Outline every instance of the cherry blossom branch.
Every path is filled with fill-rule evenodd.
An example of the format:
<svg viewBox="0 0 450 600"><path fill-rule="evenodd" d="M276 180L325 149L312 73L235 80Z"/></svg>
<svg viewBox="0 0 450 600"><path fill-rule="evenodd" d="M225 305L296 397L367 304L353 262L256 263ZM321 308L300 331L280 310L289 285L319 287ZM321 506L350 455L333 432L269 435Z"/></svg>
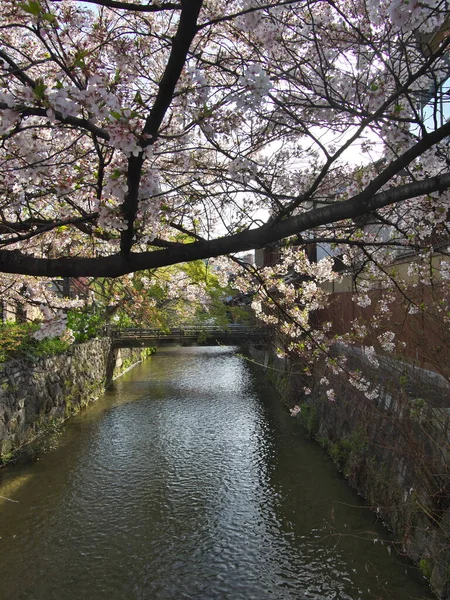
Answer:
<svg viewBox="0 0 450 600"><path fill-rule="evenodd" d="M197 20L202 4L202 0L187 0L184 4L176 34L173 38L171 52L163 75L159 84L158 92L143 129L139 146L143 148L155 142L161 124L172 101L176 85L180 77L191 44L197 32ZM138 198L142 167L144 159L142 151L138 156L131 156L129 160L127 180L128 191L121 209L124 219L127 223L127 228L121 233L121 251L124 256L128 255L133 244L134 224L138 206Z"/></svg>
<svg viewBox="0 0 450 600"><path fill-rule="evenodd" d="M266 4L262 4L254 7L247 8L243 10L227 15L218 17L205 22L199 25L199 30L212 26L217 24L235 20L237 17L246 15L258 11L263 11L270 8L286 6L293 4L297 4L299 0L284 0L278 2Z"/></svg>
<svg viewBox="0 0 450 600"><path fill-rule="evenodd" d="M96 126L86 119L70 116L64 116L58 111L54 111L56 120L62 123L70 125L76 128L80 128L94 134L101 139L108 141L110 138L109 134L104 130ZM13 110L18 113L23 117L32 116L37 116L49 119L46 108L19 106L14 106ZM6 110L10 108L5 102L0 102L0 110ZM49 126L51 126L51 122L49 120Z"/></svg>
<svg viewBox="0 0 450 600"><path fill-rule="evenodd" d="M221 238L204 241L198 241L175 248L151 252L131 253L126 257L121 254L115 254L107 257L87 258L81 257L50 259L35 258L16 250L10 251L0 250L0 271L39 276L83 276L114 277L140 270L171 265L183 262L214 257L266 246L271 243L319 226L363 215L383 207L395 204L407 199L434 192L444 191L450 188L450 171L442 175L393 188L375 195L371 195L369 188L350 199L294 216L274 225L268 224L261 227Z"/></svg>
<svg viewBox="0 0 450 600"><path fill-rule="evenodd" d="M157 4L141 4L122 2L115 0L83 0L83 3L95 4L95 5L122 10L137 12L151 13L169 10L178 10L182 8L182 4L173 3L169 2ZM59 2L62 0L49 0L52 2Z"/></svg>
<svg viewBox="0 0 450 600"><path fill-rule="evenodd" d="M33 220L29 222L28 227L30 229L39 224L39 226L35 229L26 234L17 235L9 239L4 240L0 240L0 246L5 246L14 244L20 241L28 240L41 234L55 229L62 226L72 225L76 226L96 219L99 215L97 214L77 218L73 218L57 221L50 221L46 222L42 220ZM23 224L20 223L16 224L12 224L12 229L9 233L15 233L20 230L17 226ZM4 233L7 226L7 224L1 224L0 233Z"/></svg>
<svg viewBox="0 0 450 600"><path fill-rule="evenodd" d="M24 84L34 89L36 85L35 81L24 72L17 64L7 53L0 49L0 58L2 59L9 65L10 69L9 73L13 75L20 81Z"/></svg>
<svg viewBox="0 0 450 600"><path fill-rule="evenodd" d="M384 112L388 106L409 89L412 84L427 71L436 59L441 56L450 44L450 38L444 42L436 53L429 57L425 64L415 73L399 88L372 114L366 117L349 139L331 156L326 153L327 159L315 181L306 194L301 195L288 205L276 216L274 220L279 221L296 209L303 203L309 200L327 174L331 166L361 135L368 125L376 121ZM377 190L418 156L450 135L450 123L446 123L443 127L437 129L429 134L424 134L420 141L396 160L372 182L373 189ZM331 106L336 103L327 98ZM379 181L384 181L380 186Z"/></svg>

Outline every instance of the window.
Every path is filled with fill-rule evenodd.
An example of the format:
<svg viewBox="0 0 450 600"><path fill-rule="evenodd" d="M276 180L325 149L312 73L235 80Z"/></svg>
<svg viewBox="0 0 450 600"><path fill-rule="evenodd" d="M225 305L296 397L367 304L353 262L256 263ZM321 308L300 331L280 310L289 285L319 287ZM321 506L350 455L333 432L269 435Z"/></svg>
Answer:
<svg viewBox="0 0 450 600"><path fill-rule="evenodd" d="M437 85L432 85L428 91L422 91L420 99L420 108L421 118L427 130L431 131L440 127L450 119L450 77Z"/></svg>

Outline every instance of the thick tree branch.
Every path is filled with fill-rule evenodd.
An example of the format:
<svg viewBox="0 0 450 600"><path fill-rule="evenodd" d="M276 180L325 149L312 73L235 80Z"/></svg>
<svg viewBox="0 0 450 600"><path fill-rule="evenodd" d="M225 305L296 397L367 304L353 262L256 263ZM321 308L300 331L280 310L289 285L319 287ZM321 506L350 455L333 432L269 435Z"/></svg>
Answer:
<svg viewBox="0 0 450 600"><path fill-rule="evenodd" d="M165 115L172 101L176 85L182 72L191 43L197 32L197 20L203 0L185 0L176 34L173 39L171 52L163 75L159 84L157 96L144 125L140 142L140 146L144 148L154 142ZM144 158L142 152L137 157L131 156L129 160L127 181L128 192L122 207L122 214L127 223L127 229L122 232L121 239L121 251L123 255L127 256L132 247L134 232L134 223L137 211L140 180Z"/></svg>
<svg viewBox="0 0 450 600"><path fill-rule="evenodd" d="M135 271L166 266L183 262L219 256L260 247L316 227L363 215L386 206L429 193L444 191L450 188L450 171L442 175L390 189L373 196L366 190L350 199L313 210L287 219L274 225L267 224L259 228L208 241L198 241L179 247L141 253L131 253L128 257L118 254L107 257L89 258L78 257L53 259L35 258L17 251L0 251L0 271L38 276L76 276L115 277Z"/></svg>
<svg viewBox="0 0 450 600"><path fill-rule="evenodd" d="M104 130L96 126L86 119L69 116L63 117L59 111L54 111L56 120L60 122L74 127L79 128L94 134L101 139L108 141L110 138L109 134ZM16 106L11 109L22 117L33 116L37 116L49 119L46 108L20 106ZM0 110L6 110L10 108L6 103L0 102ZM49 128L52 124L49 120Z"/></svg>
<svg viewBox="0 0 450 600"><path fill-rule="evenodd" d="M10 68L10 74L14 75L16 78L24 84L34 89L36 85L35 81L26 74L17 64L7 53L0 49L0 58L4 60L8 64Z"/></svg>
<svg viewBox="0 0 450 600"><path fill-rule="evenodd" d="M58 221L50 221L42 219L29 219L23 222L11 223L5 223L0 225L0 234L17 234L14 236L5 240L0 239L0 246L4 246L13 244L30 239L39 235L53 230L59 227L64 226L73 225L85 233L92 233L87 229L83 225L98 218L98 213L76 218L63 219Z"/></svg>
<svg viewBox="0 0 450 600"><path fill-rule="evenodd" d="M46 219L30 218L25 220L14 222L4 221L0 223L0 235L10 234L14 233L27 232L32 230L37 227L49 225L50 223L54 224L54 221L50 221Z"/></svg>
<svg viewBox="0 0 450 600"><path fill-rule="evenodd" d="M137 12L151 13L164 11L167 10L177 10L181 9L181 4L168 2L159 4L140 4L117 1L118 0L83 0L83 3L88 3L100 6L122 10ZM53 2L58 2L62 0L50 0Z"/></svg>

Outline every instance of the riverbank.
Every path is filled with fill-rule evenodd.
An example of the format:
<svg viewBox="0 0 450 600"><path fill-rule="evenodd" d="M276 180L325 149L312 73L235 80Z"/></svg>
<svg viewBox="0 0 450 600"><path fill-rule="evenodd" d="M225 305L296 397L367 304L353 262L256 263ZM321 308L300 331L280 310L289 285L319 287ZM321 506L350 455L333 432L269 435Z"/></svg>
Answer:
<svg viewBox="0 0 450 600"><path fill-rule="evenodd" d="M111 381L152 353L151 349L114 349L110 338L101 338L74 345L65 353L31 362L17 361L2 364L0 372L0 466L22 457L32 457L41 449L53 444L62 423L70 416L77 413L100 395Z"/></svg>
<svg viewBox="0 0 450 600"><path fill-rule="evenodd" d="M450 599L450 447L449 443L450 429L448 402L449 390L445 382L437 375L396 361L380 358L376 370L363 353L347 348L347 368L352 371L359 371L369 380L377 383L377 395L369 397L349 383L349 373L333 373L322 364L310 377L305 378L304 364L277 358L274 351L252 348L251 357L265 369L266 375L280 392L286 405L290 407L299 406L298 418L311 436L324 446L352 487L368 500L373 509L394 533L397 540L397 549L416 563L438 597L446 600ZM330 401L326 395L327 387L320 383L326 376L335 392L335 402ZM299 392L306 385L312 390L308 397Z"/></svg>

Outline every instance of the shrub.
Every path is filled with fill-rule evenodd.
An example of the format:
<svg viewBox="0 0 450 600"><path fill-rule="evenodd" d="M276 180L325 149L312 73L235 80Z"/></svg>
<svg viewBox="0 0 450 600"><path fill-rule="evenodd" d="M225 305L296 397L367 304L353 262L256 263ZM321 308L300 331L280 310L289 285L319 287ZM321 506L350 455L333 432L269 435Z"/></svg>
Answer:
<svg viewBox="0 0 450 600"><path fill-rule="evenodd" d="M76 342L81 343L98 336L104 323L103 318L98 314L74 310L68 311L67 320L67 326L72 330Z"/></svg>
<svg viewBox="0 0 450 600"><path fill-rule="evenodd" d="M48 338L41 340L37 340L31 336L39 327L38 323L22 323L9 322L0 325L0 362L17 359L34 359L57 354L64 352L69 347L69 343L56 338Z"/></svg>

